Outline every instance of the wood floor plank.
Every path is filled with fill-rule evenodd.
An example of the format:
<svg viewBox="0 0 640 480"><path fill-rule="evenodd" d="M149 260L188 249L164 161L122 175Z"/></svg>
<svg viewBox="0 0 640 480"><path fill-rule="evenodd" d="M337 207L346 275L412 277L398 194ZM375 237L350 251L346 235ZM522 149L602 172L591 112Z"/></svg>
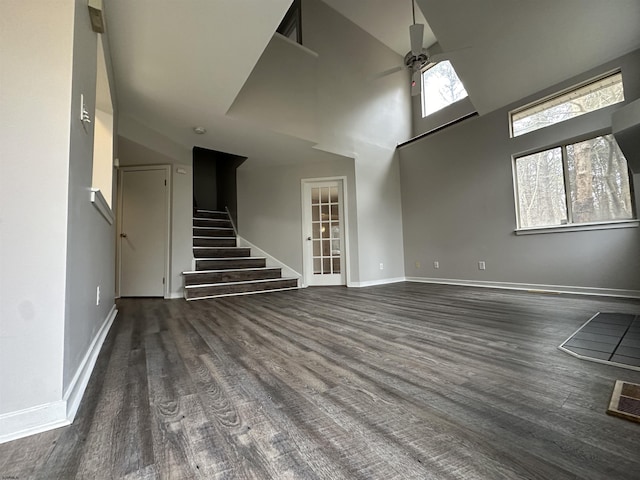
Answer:
<svg viewBox="0 0 640 480"><path fill-rule="evenodd" d="M193 302L155 299L120 299L118 316L104 344L74 425L0 445L0 475L22 479L194 479L453 479L640 479L640 425L604 414L616 378L640 384L640 373L579 360L556 348L597 311L640 314L640 301L631 300L402 283L361 289L322 288Z"/></svg>

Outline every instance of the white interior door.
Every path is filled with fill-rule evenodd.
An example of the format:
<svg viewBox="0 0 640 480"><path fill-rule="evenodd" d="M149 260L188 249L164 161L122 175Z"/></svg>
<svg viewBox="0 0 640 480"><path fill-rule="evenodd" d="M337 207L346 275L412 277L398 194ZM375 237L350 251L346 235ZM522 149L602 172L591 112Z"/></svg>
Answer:
<svg viewBox="0 0 640 480"><path fill-rule="evenodd" d="M343 194L342 180L330 180L328 181L307 181L303 182L304 234L304 274L306 284L310 286L327 285L345 285L345 248Z"/></svg>
<svg viewBox="0 0 640 480"><path fill-rule="evenodd" d="M168 233L169 218L168 203L168 180L169 170L165 167L128 167L120 170L120 191L121 195L118 242L119 250L119 296L141 296L164 297L166 292L165 281L167 274Z"/></svg>

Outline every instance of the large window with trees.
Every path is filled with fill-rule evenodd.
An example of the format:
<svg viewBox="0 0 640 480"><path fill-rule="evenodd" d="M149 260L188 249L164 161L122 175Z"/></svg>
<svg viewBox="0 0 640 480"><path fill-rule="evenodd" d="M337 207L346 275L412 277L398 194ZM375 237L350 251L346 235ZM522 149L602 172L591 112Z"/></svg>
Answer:
<svg viewBox="0 0 640 480"><path fill-rule="evenodd" d="M608 134L514 158L514 166L517 206L518 225L520 229L547 227L566 225L592 224L630 220L635 218L627 163L625 158L612 135Z"/></svg>
<svg viewBox="0 0 640 480"><path fill-rule="evenodd" d="M614 72L592 80L550 97L510 112L510 122L512 138L551 125L624 101L624 92L621 72Z"/></svg>

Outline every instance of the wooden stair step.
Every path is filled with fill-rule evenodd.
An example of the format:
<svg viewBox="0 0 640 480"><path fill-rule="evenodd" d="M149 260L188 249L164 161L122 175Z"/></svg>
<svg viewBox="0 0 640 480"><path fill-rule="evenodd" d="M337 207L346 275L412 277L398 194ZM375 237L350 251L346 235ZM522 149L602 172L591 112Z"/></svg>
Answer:
<svg viewBox="0 0 640 480"><path fill-rule="evenodd" d="M294 278L281 278L277 279L257 280L245 282L237 282L207 285L189 286L185 286L185 298L189 300L220 297L224 296L244 294L261 293L276 291L297 289L298 280Z"/></svg>
<svg viewBox="0 0 640 480"><path fill-rule="evenodd" d="M251 249L247 247L193 247L193 253L195 258L224 258L247 257L251 257Z"/></svg>
<svg viewBox="0 0 640 480"><path fill-rule="evenodd" d="M266 267L266 259L259 257L240 257L236 258L216 258L196 259L196 271L209 270L237 269L246 268L259 268Z"/></svg>
<svg viewBox="0 0 640 480"><path fill-rule="evenodd" d="M228 221L229 217L226 211L222 211L200 210L194 210L194 217L203 218L224 219Z"/></svg>
<svg viewBox="0 0 640 480"><path fill-rule="evenodd" d="M193 220L193 227L217 227L232 228L231 222L227 219L200 218L194 217Z"/></svg>
<svg viewBox="0 0 640 480"><path fill-rule="evenodd" d="M202 236L211 237L235 237L235 232L234 234L233 228L209 227L193 227L193 236L197 236L202 237Z"/></svg>
<svg viewBox="0 0 640 480"><path fill-rule="evenodd" d="M193 247L235 247L237 242L235 237L193 237Z"/></svg>
<svg viewBox="0 0 640 480"><path fill-rule="evenodd" d="M281 278L281 268L276 268L233 269L187 272L183 272L184 284L186 286L220 283L242 282L245 281L271 279L276 279Z"/></svg>

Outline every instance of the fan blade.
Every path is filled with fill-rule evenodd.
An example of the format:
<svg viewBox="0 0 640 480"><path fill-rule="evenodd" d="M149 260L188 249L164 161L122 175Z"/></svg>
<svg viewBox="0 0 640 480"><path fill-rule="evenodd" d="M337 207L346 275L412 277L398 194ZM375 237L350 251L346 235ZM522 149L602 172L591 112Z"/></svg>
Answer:
<svg viewBox="0 0 640 480"><path fill-rule="evenodd" d="M435 52L432 54L429 53L429 48L427 54L429 61L434 63L439 62L445 60L449 60L457 54L462 51L468 50L472 47L466 46L468 47L463 47L451 50Z"/></svg>
<svg viewBox="0 0 640 480"><path fill-rule="evenodd" d="M410 29L410 40L412 55L417 56L421 54L423 49L423 42L424 24L414 24L409 27Z"/></svg>
<svg viewBox="0 0 640 480"><path fill-rule="evenodd" d="M415 70L412 75L411 86L411 96L416 96L420 95L421 91L421 71L419 70Z"/></svg>
<svg viewBox="0 0 640 480"><path fill-rule="evenodd" d="M385 71L367 76L368 81L369 80L374 80L379 79L402 70L406 68L405 66L401 65L385 70Z"/></svg>

